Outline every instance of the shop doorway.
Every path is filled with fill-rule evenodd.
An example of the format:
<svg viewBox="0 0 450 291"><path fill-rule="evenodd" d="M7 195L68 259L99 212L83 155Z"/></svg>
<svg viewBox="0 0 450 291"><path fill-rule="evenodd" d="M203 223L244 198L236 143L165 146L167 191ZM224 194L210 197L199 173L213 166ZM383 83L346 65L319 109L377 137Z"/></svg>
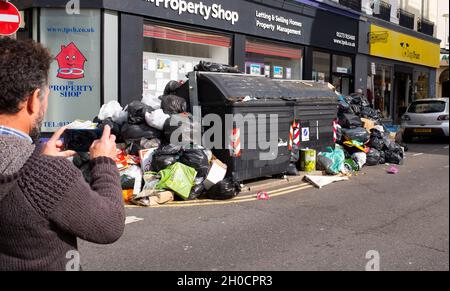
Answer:
<svg viewBox="0 0 450 291"><path fill-rule="evenodd" d="M394 93L394 106L395 110L394 113L393 120L395 124L401 124L401 117L405 114L407 109L409 105L412 101L412 73L399 72L395 72Z"/></svg>
<svg viewBox="0 0 450 291"><path fill-rule="evenodd" d="M450 97L450 92L449 88L450 90L450 82L449 80L442 82L442 97L448 97L446 98Z"/></svg>
<svg viewBox="0 0 450 291"><path fill-rule="evenodd" d="M347 96L354 92L352 91L353 85L353 77L348 75L342 75L334 74L333 77L332 83L333 85L337 90L339 92L345 96Z"/></svg>

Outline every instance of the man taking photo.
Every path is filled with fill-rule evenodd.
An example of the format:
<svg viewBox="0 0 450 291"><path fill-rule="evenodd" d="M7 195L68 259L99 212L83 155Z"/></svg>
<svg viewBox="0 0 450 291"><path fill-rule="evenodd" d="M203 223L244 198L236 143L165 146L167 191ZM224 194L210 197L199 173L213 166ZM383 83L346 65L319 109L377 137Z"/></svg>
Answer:
<svg viewBox="0 0 450 291"><path fill-rule="evenodd" d="M116 150L115 138L109 127L105 127L102 138L94 142L90 149L91 167L93 179L91 185L86 183L81 172L67 159L76 153L69 151L63 151L60 138L65 129L60 129L45 145L39 145L38 140L43 119L47 109L49 92L48 75L52 59L47 50L37 43L30 41L18 41L4 37L0 42L0 270L22 270L55 271L66 270L72 253L77 251L77 238L100 244L109 244L118 240L123 233L125 217L118 170L113 160Z"/></svg>

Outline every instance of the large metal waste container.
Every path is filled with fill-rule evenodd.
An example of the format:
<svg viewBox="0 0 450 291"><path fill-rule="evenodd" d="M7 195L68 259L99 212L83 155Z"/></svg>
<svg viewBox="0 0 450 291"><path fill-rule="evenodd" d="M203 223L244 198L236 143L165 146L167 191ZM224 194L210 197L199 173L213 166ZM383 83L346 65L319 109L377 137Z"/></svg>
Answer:
<svg viewBox="0 0 450 291"><path fill-rule="evenodd" d="M192 72L189 77L189 81L178 90L177 95L189 100L191 108L196 105L200 106L203 117L212 114L219 116L222 121L222 142L220 148L213 148L214 155L228 166L228 175L233 177L236 181L241 181L285 173L289 165L291 154L288 148L289 134L290 127L294 118L294 102L283 98L288 94L272 80L264 77L235 74L230 74L199 72ZM276 150L266 148L261 141L270 141L272 136L276 143ZM234 121L231 128L227 127L225 120L231 117L233 121L243 117L246 122L242 123ZM271 126L276 126L276 135L270 130ZM270 159L262 158L261 154L269 154ZM205 126L202 131L207 132L210 128ZM257 121L256 125L251 123L252 119Z"/></svg>
<svg viewBox="0 0 450 291"><path fill-rule="evenodd" d="M289 80L277 80L276 83L281 87L283 92L288 95L282 96L285 98L295 100L294 113L295 123L299 126L301 134L297 141L300 149L314 149L318 151L324 151L328 147L334 147L335 143L333 122L337 119L338 105L338 97L330 87L328 83L322 83L309 81Z"/></svg>
<svg viewBox="0 0 450 291"><path fill-rule="evenodd" d="M194 105L201 109L202 118L213 113L222 121L222 142L220 147L213 148L214 155L228 165L228 174L238 181L246 180L285 173L291 161L291 150L294 142L301 149L307 148L322 151L330 146L334 146L334 136L333 123L337 116L338 102L338 96L326 84L308 81L294 81L274 80L259 76L203 72L193 72L189 74L189 81L177 91L178 95L188 100L192 112ZM249 126L249 123L239 124L234 122L232 128L226 127L226 116L243 117L260 116L264 117L265 130ZM276 124L277 132L275 139L279 142L275 152L272 148L272 159L262 159L260 154L270 152L263 147L260 139L262 135L262 142L267 141L271 135L270 126ZM250 147L249 140L256 141L256 148ZM300 130L300 136L296 135L293 126ZM205 126L202 132L207 132L210 128ZM271 114L277 117L270 119Z"/></svg>

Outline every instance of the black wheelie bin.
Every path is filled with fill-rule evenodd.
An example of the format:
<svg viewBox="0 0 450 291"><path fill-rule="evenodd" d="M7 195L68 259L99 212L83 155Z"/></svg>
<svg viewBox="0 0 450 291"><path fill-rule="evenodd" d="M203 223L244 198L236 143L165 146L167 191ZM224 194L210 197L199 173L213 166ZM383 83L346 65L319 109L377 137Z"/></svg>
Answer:
<svg viewBox="0 0 450 291"><path fill-rule="evenodd" d="M314 149L318 151L325 151L327 147L335 147L333 122L337 119L338 107L338 97L334 91L330 88L328 83L323 83L310 81L292 80L277 80L278 85L281 87L283 92L288 94L283 98L295 100L294 113L294 119L300 126L301 135L299 149Z"/></svg>
<svg viewBox="0 0 450 291"><path fill-rule="evenodd" d="M214 136L213 140L221 139L220 146L211 148L215 156L228 166L228 175L238 181L242 181L285 173L289 165L291 154L288 146L290 127L294 119L294 108L295 102L289 98L290 92L283 92L285 89L272 80L264 77L239 74L200 72L193 72L189 74L189 81L177 90L177 95L189 100L191 111L196 104L201 110L202 117L213 114L220 117L222 130L221 136ZM262 125L245 122L237 122L238 117L244 117L246 121L258 121ZM265 145L259 139L263 141L271 141L272 146ZM203 127L203 132L206 133L212 127ZM226 126L226 120L231 120L232 125Z"/></svg>

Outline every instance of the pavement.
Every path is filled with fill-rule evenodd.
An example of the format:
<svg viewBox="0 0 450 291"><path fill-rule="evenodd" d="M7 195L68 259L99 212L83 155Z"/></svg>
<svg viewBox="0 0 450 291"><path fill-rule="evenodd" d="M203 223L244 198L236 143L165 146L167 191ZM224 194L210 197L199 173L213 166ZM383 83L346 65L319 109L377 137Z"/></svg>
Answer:
<svg viewBox="0 0 450 291"><path fill-rule="evenodd" d="M114 245L102 246L79 241L83 270L178 271L314 271L345 270L364 271L369 260L365 257L370 250L380 255L380 269L388 271L415 270L436 270L449 271L449 148L447 143L430 141L420 141L411 145L404 164L397 175L387 175L387 165L364 168L360 174L349 181L336 183L319 190L297 181L284 185L277 184L271 189L267 189L271 197L270 201L260 201L244 197L234 203L195 205L155 208L127 208L127 216L135 216L144 220L127 225L123 237Z"/></svg>

